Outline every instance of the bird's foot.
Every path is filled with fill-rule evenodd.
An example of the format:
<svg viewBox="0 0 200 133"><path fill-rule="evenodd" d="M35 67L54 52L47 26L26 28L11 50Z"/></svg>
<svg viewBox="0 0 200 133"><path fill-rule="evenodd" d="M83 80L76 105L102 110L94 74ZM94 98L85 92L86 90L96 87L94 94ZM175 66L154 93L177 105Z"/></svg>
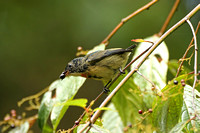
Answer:
<svg viewBox="0 0 200 133"><path fill-rule="evenodd" d="M110 93L110 90L106 87L104 87L103 90L106 95L109 91Z"/></svg>
<svg viewBox="0 0 200 133"><path fill-rule="evenodd" d="M119 70L121 74L125 74L125 73L120 67Z"/></svg>

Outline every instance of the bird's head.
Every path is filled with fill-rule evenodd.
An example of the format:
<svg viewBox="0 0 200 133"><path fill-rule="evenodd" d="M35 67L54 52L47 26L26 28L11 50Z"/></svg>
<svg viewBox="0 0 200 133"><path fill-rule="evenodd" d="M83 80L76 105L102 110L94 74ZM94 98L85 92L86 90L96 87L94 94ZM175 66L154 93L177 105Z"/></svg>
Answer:
<svg viewBox="0 0 200 133"><path fill-rule="evenodd" d="M81 73L83 64L84 62L84 58L82 57L78 57L80 58L76 58L70 61L66 66L65 71L62 72L60 76L60 79L64 79L66 76L73 75L77 76Z"/></svg>

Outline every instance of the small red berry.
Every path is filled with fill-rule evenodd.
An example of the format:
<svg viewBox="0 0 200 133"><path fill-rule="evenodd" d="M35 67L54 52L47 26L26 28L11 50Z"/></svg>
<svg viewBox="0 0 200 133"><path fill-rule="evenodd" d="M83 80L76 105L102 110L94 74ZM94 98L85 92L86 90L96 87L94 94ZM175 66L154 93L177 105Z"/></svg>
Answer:
<svg viewBox="0 0 200 133"><path fill-rule="evenodd" d="M141 114L144 112L141 110L139 110L138 113Z"/></svg>
<svg viewBox="0 0 200 133"><path fill-rule="evenodd" d="M80 46L78 47L77 48L78 51L82 51L84 49Z"/></svg>
<svg viewBox="0 0 200 133"><path fill-rule="evenodd" d="M11 128L15 128L15 125L13 124L10 125Z"/></svg>
<svg viewBox="0 0 200 133"><path fill-rule="evenodd" d="M75 121L75 124L78 125L79 125L79 121Z"/></svg>
<svg viewBox="0 0 200 133"><path fill-rule="evenodd" d="M154 111L151 109L149 109L148 112L151 113Z"/></svg>
<svg viewBox="0 0 200 133"><path fill-rule="evenodd" d="M185 80L183 79L181 79L181 83L185 83Z"/></svg>
<svg viewBox="0 0 200 133"><path fill-rule="evenodd" d="M128 130L128 127L126 127L122 130L125 132L129 131Z"/></svg>
<svg viewBox="0 0 200 133"><path fill-rule="evenodd" d="M132 128L132 124L131 123L127 125L129 126L127 127Z"/></svg>
<svg viewBox="0 0 200 133"><path fill-rule="evenodd" d="M184 87L186 84L185 83L181 83L182 86Z"/></svg>
<svg viewBox="0 0 200 133"><path fill-rule="evenodd" d="M155 86L152 86L151 90L152 89L153 92L155 90Z"/></svg>
<svg viewBox="0 0 200 133"><path fill-rule="evenodd" d="M16 110L12 109L10 112L12 117L16 117L17 115L16 114Z"/></svg>
<svg viewBox="0 0 200 133"><path fill-rule="evenodd" d="M11 119L10 115L8 115L4 117L4 121L7 121Z"/></svg>

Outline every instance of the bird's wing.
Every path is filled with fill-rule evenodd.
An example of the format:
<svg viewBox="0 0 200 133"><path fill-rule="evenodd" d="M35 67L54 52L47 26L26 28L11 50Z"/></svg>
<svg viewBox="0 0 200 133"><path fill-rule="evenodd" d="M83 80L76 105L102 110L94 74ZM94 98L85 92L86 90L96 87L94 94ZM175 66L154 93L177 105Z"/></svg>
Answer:
<svg viewBox="0 0 200 133"><path fill-rule="evenodd" d="M95 65L95 64L103 59L112 55L119 54L119 55L124 53L126 52L130 52L133 50L129 49L123 49L117 48L115 49L110 49L102 51L97 51L90 54L86 56L86 61L90 63L91 65Z"/></svg>

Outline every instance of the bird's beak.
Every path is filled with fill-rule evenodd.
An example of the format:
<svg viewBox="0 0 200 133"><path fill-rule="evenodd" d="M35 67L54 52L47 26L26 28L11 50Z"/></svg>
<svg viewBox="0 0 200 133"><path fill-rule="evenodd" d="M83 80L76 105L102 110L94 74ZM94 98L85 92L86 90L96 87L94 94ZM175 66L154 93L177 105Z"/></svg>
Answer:
<svg viewBox="0 0 200 133"><path fill-rule="evenodd" d="M71 73L69 72L71 71L67 70L63 72L62 72L60 76L60 79L63 79Z"/></svg>

